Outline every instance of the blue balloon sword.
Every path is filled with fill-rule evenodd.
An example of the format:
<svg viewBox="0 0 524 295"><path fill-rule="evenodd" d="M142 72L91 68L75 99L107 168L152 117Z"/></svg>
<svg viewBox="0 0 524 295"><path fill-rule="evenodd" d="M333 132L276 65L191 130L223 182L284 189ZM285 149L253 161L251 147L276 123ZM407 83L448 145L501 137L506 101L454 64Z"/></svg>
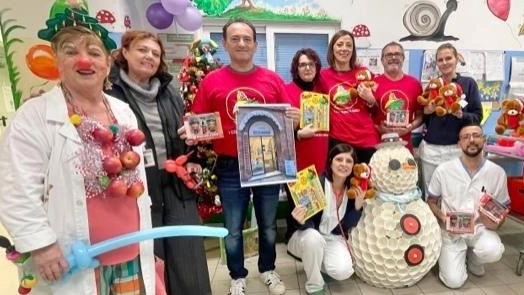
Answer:
<svg viewBox="0 0 524 295"><path fill-rule="evenodd" d="M80 241L75 242L72 246L71 252L67 257L69 265L68 275L72 274L76 271L90 268L94 268L98 266L100 262L95 258L99 255L128 245L147 240L167 237L188 236L219 237L225 237L228 233L227 229L218 227L201 226L191 225L184 225L182 226L169 226L159 227L118 236L93 245L89 245L84 242Z"/></svg>

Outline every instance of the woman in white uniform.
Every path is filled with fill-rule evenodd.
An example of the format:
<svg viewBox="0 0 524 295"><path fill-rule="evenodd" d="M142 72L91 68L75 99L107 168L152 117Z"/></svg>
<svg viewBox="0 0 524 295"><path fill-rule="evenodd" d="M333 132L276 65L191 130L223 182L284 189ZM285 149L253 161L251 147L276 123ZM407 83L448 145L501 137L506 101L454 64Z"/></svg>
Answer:
<svg viewBox="0 0 524 295"><path fill-rule="evenodd" d="M297 206L292 212L292 216L297 223L297 229L291 237L288 243L288 252L293 256L302 260L307 278L305 288L308 294L324 294L324 282L321 272L325 273L336 280L344 280L349 278L354 272L348 237L348 230L359 222L364 201L364 192L358 188L358 196L354 199L346 198L346 192L350 185L349 181L356 158L354 149L350 145L342 143L336 145L329 151L325 174L321 178L326 198L326 208L305 221L306 207L302 205Z"/></svg>

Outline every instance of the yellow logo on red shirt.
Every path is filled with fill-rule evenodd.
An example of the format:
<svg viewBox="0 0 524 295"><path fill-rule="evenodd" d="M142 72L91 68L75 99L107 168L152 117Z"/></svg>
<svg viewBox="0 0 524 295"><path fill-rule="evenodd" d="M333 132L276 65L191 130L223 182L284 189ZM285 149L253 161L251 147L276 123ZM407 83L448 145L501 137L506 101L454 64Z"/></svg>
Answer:
<svg viewBox="0 0 524 295"><path fill-rule="evenodd" d="M253 88L245 87L240 87L230 91L226 98L226 108L227 114L230 119L234 121L236 119L236 115L237 109L239 105L248 104L265 103L266 101L264 95L259 91Z"/></svg>

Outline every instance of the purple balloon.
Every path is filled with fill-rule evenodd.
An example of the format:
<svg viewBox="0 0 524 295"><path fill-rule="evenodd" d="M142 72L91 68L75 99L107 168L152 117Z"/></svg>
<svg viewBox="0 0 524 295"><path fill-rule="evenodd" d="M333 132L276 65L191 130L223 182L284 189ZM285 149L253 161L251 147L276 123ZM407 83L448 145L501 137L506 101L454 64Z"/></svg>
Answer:
<svg viewBox="0 0 524 295"><path fill-rule="evenodd" d="M185 13L181 14L176 17L176 20L179 25L186 30L190 31L194 31L198 29L202 26L202 16L199 10L191 5L186 8Z"/></svg>
<svg viewBox="0 0 524 295"><path fill-rule="evenodd" d="M164 9L161 3L153 3L147 8L146 15L147 19L152 26L158 29L164 29L169 27L173 22L174 16L168 12Z"/></svg>
<svg viewBox="0 0 524 295"><path fill-rule="evenodd" d="M182 14L185 12L186 8L189 4L189 0L161 0L162 5L165 10L170 13L177 16Z"/></svg>

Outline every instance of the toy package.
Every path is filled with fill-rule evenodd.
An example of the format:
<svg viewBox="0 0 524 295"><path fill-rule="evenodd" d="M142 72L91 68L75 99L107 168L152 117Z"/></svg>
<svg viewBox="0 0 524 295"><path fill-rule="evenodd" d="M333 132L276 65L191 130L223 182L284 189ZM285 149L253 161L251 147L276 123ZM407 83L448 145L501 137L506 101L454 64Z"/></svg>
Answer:
<svg viewBox="0 0 524 295"><path fill-rule="evenodd" d="M445 225L448 232L454 234L474 234L475 224L474 213L470 212L452 211L454 212L446 212L446 221Z"/></svg>
<svg viewBox="0 0 524 295"><path fill-rule="evenodd" d="M510 210L510 209L491 197L489 194L486 193L480 198L479 203L479 211L483 213L487 216L493 221L498 224L506 217Z"/></svg>

